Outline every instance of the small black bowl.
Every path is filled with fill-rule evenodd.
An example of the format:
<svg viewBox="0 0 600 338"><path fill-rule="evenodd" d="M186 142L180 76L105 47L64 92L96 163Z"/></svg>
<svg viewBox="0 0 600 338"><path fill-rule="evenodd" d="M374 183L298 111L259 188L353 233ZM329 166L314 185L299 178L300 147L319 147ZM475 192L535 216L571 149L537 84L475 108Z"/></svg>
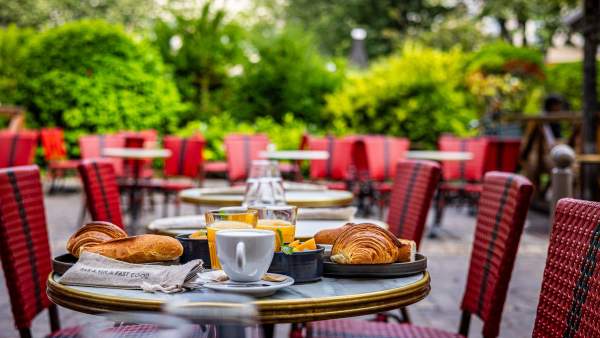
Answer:
<svg viewBox="0 0 600 338"><path fill-rule="evenodd" d="M209 248L207 239L190 239L188 235L179 235L175 237L179 240L183 247L183 253L179 260L181 264L183 264L195 259L203 259L203 266L206 270L211 268L211 264Z"/></svg>
<svg viewBox="0 0 600 338"><path fill-rule="evenodd" d="M273 259L268 272L286 275L292 277L296 283L314 282L320 280L323 274L323 256L324 248L320 246L316 250L312 250L294 253L290 255L280 252L275 252Z"/></svg>

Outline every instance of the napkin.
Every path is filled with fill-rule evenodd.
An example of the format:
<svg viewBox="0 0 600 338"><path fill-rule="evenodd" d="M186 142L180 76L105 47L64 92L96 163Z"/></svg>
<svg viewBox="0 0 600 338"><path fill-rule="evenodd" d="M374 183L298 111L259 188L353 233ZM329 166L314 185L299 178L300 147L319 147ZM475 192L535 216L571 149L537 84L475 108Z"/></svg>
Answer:
<svg viewBox="0 0 600 338"><path fill-rule="evenodd" d="M341 220L350 221L353 219L357 209L356 207L345 207L341 208L300 208L298 211L298 220Z"/></svg>
<svg viewBox="0 0 600 338"><path fill-rule="evenodd" d="M193 216L185 216L173 217L158 219L152 222L148 227L149 229L154 230L177 229L204 228L206 225L204 216L199 216L195 215Z"/></svg>
<svg viewBox="0 0 600 338"><path fill-rule="evenodd" d="M212 271L207 271L197 274L197 278L192 282L200 286L206 283L212 283L231 284L236 285L244 283L230 281L229 277L226 274L223 270L210 270ZM283 275L267 273L261 278L262 281L271 282L281 282L287 279L287 277Z"/></svg>
<svg viewBox="0 0 600 338"><path fill-rule="evenodd" d="M162 265L134 264L120 261L105 257L101 255L89 252L83 252L77 263L67 270L59 280L61 284L70 285L104 287L128 289L141 289L148 292L159 292L171 293L183 291L187 288L192 288L196 285L190 283L197 277L198 272L203 271L202 260L194 260L182 265Z"/></svg>

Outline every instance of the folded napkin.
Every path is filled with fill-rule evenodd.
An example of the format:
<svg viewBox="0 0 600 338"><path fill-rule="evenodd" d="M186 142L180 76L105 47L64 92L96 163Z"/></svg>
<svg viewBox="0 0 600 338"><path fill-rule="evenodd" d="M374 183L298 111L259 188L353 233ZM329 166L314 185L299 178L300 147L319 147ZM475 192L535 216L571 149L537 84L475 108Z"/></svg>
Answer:
<svg viewBox="0 0 600 338"><path fill-rule="evenodd" d="M298 211L298 220L341 220L350 221L353 219L357 209L356 207L345 207L341 208L300 208Z"/></svg>
<svg viewBox="0 0 600 338"><path fill-rule="evenodd" d="M203 271L202 260L194 260L182 265L161 265L135 264L119 261L89 252L83 252L77 263L67 270L59 280L60 284L71 285L103 287L130 289L141 289L148 292L154 292L158 291L168 293L180 292L187 288L193 288L194 284L187 284L197 277L198 272Z"/></svg>
<svg viewBox="0 0 600 338"><path fill-rule="evenodd" d="M148 228L152 230L156 230L175 229L181 228L185 229L204 228L206 225L204 216L199 216L195 215L193 216L184 216L164 218L155 220L149 224Z"/></svg>

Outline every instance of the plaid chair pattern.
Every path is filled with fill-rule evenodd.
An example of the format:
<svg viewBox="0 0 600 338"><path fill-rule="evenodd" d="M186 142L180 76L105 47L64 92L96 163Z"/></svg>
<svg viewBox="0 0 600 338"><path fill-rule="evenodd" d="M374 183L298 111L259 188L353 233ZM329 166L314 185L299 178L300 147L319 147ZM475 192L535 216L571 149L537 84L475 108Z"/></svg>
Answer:
<svg viewBox="0 0 600 338"><path fill-rule="evenodd" d="M224 141L227 160L228 179L231 183L247 179L250 170L252 161L259 159L259 152L266 150L269 142L268 137L262 134L252 135L242 135L232 134L227 136L226 136Z"/></svg>
<svg viewBox="0 0 600 338"><path fill-rule="evenodd" d="M324 180L329 189L348 190L348 183L352 178L351 170L353 145L354 140L348 138L342 139L338 139L332 136L320 138L308 136L307 147L309 150L322 151L327 151L329 154L329 158L325 160L311 160L309 175L312 180Z"/></svg>
<svg viewBox="0 0 600 338"><path fill-rule="evenodd" d="M37 132L30 131L12 132L0 131L0 168L29 165L34 163L35 152L37 145Z"/></svg>
<svg viewBox="0 0 600 338"><path fill-rule="evenodd" d="M31 337L30 330L31 322L36 315L45 309L49 308L53 331L59 328L57 311L55 306L51 304L46 295L46 280L51 271L51 255L48 238L42 189L40 181L40 175L37 166L23 166L0 169L0 255L16 327L20 330L21 337Z"/></svg>
<svg viewBox="0 0 600 338"><path fill-rule="evenodd" d="M532 337L600 337L600 273L597 262L600 248L600 203L573 199L561 199L556 206L553 225L538 306L536 320Z"/></svg>
<svg viewBox="0 0 600 338"><path fill-rule="evenodd" d="M498 172L490 172L484 176L483 191L480 201L467 284L461 306L463 315L458 333L466 337L468 333L471 314L480 317L484 323L482 333L483 337L497 337L503 308L509 283L533 188L530 182L522 176ZM346 320L334 320L311 323L309 330L313 337L375 337L379 338L394 337L455 337L459 335L444 331L405 324L393 324L377 322Z"/></svg>
<svg viewBox="0 0 600 338"><path fill-rule="evenodd" d="M114 167L112 162L104 159L93 159L89 160L83 160L78 167L79 173L82 179L87 201L87 206L94 221L108 221L122 228L124 226L122 218L119 196L119 190L116 179Z"/></svg>

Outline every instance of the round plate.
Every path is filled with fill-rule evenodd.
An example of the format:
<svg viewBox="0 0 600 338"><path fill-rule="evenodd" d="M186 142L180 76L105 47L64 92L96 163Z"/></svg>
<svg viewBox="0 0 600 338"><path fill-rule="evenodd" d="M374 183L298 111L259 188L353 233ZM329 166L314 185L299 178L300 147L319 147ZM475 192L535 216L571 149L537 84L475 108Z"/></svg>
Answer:
<svg viewBox="0 0 600 338"><path fill-rule="evenodd" d="M350 277L354 278L359 277L400 277L414 275L425 271L427 267L427 258L421 254L417 253L415 257L415 261L409 262L386 264L364 264L359 265L355 264L340 264L334 263L327 259L324 260L324 275L332 277Z"/></svg>
<svg viewBox="0 0 600 338"><path fill-rule="evenodd" d="M264 297L272 295L281 289L294 284L294 279L288 276L280 275L286 277L286 279L280 282L261 281L248 283L228 281L224 282L208 282L202 285L207 288L215 291L232 293L243 294L255 297Z"/></svg>

